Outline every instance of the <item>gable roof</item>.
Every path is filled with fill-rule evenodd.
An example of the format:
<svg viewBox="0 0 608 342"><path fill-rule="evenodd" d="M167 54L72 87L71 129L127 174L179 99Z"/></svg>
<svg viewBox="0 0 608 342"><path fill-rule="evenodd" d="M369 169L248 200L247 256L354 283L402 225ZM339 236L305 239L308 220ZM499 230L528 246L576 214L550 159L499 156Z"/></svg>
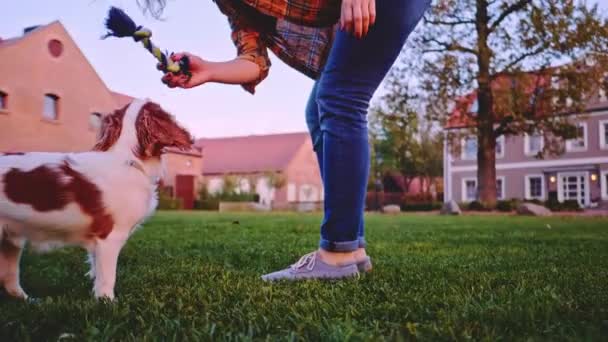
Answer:
<svg viewBox="0 0 608 342"><path fill-rule="evenodd" d="M475 126L476 122L476 113L471 110L477 99L477 89L468 94L456 99L454 108L450 114L444 126L445 130L467 128ZM595 93L588 101L585 106L584 112L594 112L608 109L608 100L600 98L599 93ZM512 80L507 76L500 76L492 82L491 87L493 91L507 90L511 85ZM550 76L545 75L541 75L531 72L523 76L529 80L538 80L540 88L548 86L551 81ZM542 103L536 117L547 115L568 115L577 113L550 113L542 108ZM535 91L532 87L526 92L529 94ZM498 121L501 117L496 117L495 120Z"/></svg>
<svg viewBox="0 0 608 342"><path fill-rule="evenodd" d="M203 155L203 174L250 173L273 171L284 171L303 144L311 138L307 132L298 132L290 133L266 135L258 135L209 139L198 139L194 145L202 149Z"/></svg>

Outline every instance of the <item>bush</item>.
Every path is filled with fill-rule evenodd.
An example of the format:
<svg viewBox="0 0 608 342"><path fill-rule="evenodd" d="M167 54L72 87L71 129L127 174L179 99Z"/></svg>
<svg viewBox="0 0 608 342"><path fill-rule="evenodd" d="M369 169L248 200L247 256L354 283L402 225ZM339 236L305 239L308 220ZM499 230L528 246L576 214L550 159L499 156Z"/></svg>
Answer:
<svg viewBox="0 0 608 342"><path fill-rule="evenodd" d="M583 210L580 206L577 200L567 200L562 203L561 203L555 198L551 198L545 202L545 206L552 211L557 211L555 212L564 211L581 211Z"/></svg>
<svg viewBox="0 0 608 342"><path fill-rule="evenodd" d="M562 203L562 210L565 211L582 211L582 209L579 204L577 200L567 200Z"/></svg>
<svg viewBox="0 0 608 342"><path fill-rule="evenodd" d="M525 200L525 203L530 203L538 205L544 205L544 204L541 200L537 199L531 199L529 200Z"/></svg>
<svg viewBox="0 0 608 342"><path fill-rule="evenodd" d="M497 210L503 212L510 212L516 209L517 203L512 200L503 200L497 202L496 207Z"/></svg>
<svg viewBox="0 0 608 342"><path fill-rule="evenodd" d="M162 210L179 210L183 209L183 202L181 198L172 198L168 196L159 196L159 200L157 209Z"/></svg>
<svg viewBox="0 0 608 342"><path fill-rule="evenodd" d="M473 201L468 204L468 210L475 211L485 211L486 209L481 202L477 201Z"/></svg>
<svg viewBox="0 0 608 342"><path fill-rule="evenodd" d="M432 202L428 203L413 203L409 204L404 202L401 206L401 210L404 211L427 211L440 210L442 206L442 203L438 202Z"/></svg>
<svg viewBox="0 0 608 342"><path fill-rule="evenodd" d="M201 210L210 210L215 211L219 210L219 201L214 199L207 199L203 200L196 200L194 203L194 209Z"/></svg>

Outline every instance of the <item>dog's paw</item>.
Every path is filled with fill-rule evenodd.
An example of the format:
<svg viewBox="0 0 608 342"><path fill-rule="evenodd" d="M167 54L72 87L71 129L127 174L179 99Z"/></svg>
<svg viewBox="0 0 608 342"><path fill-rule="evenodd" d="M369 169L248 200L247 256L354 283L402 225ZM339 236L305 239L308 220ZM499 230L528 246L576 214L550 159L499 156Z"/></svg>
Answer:
<svg viewBox="0 0 608 342"><path fill-rule="evenodd" d="M103 302L112 302L116 299L115 298L113 291L95 291L95 297L98 301Z"/></svg>
<svg viewBox="0 0 608 342"><path fill-rule="evenodd" d="M6 288L6 290L7 294L14 298L19 299L26 301L27 301L29 297L28 296L23 289L19 286L20 287L10 288Z"/></svg>

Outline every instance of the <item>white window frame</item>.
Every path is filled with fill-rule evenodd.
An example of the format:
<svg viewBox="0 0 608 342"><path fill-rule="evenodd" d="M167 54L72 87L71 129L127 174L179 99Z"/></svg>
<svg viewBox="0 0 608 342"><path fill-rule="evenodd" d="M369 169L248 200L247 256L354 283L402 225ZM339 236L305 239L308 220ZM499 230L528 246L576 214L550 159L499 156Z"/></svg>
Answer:
<svg viewBox="0 0 608 342"><path fill-rule="evenodd" d="M525 199L529 200L536 199L541 200L545 200L546 198L546 187L544 174L529 174L525 175ZM535 197L531 196L530 179L532 178L540 178L541 180L541 196L539 197Z"/></svg>
<svg viewBox="0 0 608 342"><path fill-rule="evenodd" d="M461 159L464 160L476 160L477 158L477 151L479 148L478 144L477 137L473 136L468 136L461 139ZM475 139L477 144L477 149L475 153L475 156L471 157L468 157L466 153L466 143L467 139Z"/></svg>
<svg viewBox="0 0 608 342"><path fill-rule="evenodd" d="M496 179L498 182L500 179L501 183L501 192L502 196L498 197L497 195L497 199L500 200L505 200L506 198L506 177L504 176L500 176L496 177Z"/></svg>
<svg viewBox="0 0 608 342"><path fill-rule="evenodd" d="M608 170L602 170L600 173L601 192L601 196L602 200L608 200L608 180L606 179L608 175Z"/></svg>
<svg viewBox="0 0 608 342"><path fill-rule="evenodd" d="M538 152L534 152L530 150L530 135L526 133L524 136L524 154L527 156L535 156L539 153ZM544 137L541 133L537 134L539 135L541 139L540 146L541 150L539 152L543 150L544 148Z"/></svg>
<svg viewBox="0 0 608 342"><path fill-rule="evenodd" d="M472 199L467 198L466 183L469 181L474 181L475 183L476 190L478 193L478 182L476 177L463 177L462 180L462 190L461 194L462 202L467 203L478 200L477 199L477 198Z"/></svg>
<svg viewBox="0 0 608 342"><path fill-rule="evenodd" d="M496 139L496 145L500 144L502 146L501 148L501 152L500 154L496 154L496 158L499 159L500 159L504 158L505 154L506 144L505 137L503 134Z"/></svg>
<svg viewBox="0 0 608 342"><path fill-rule="evenodd" d="M608 142L605 138L606 134L606 125L608 125L608 120L600 120L599 123L599 139L600 149L604 150L608 150Z"/></svg>
<svg viewBox="0 0 608 342"><path fill-rule="evenodd" d="M576 147L572 146L572 143L574 139L570 139L566 141L566 151L569 152L580 152L587 151L588 145L588 126L586 122L580 122L576 124L577 128L582 126L583 130L583 138L584 146L582 147Z"/></svg>

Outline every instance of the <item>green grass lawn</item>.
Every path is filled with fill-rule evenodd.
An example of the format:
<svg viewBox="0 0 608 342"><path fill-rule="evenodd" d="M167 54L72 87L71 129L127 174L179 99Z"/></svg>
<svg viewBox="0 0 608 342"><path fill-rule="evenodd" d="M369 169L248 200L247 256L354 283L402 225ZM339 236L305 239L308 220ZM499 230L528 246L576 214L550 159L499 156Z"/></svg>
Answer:
<svg viewBox="0 0 608 342"><path fill-rule="evenodd" d="M217 214L164 212L157 215L129 241L120 258L117 285L117 302L109 304L92 300L90 282L84 275L87 270L84 251L67 248L44 256L26 253L22 262L22 284L29 294L42 300L36 304L25 304L0 295L0 341L31 340L108 340L171 340L248 339L357 340L380 339L465 340L600 340L608 337L608 218L562 218L395 216L368 215L369 252L376 267L371 274L347 281L266 284L259 279L260 275L287 265L317 246L319 216L290 214Z"/></svg>

